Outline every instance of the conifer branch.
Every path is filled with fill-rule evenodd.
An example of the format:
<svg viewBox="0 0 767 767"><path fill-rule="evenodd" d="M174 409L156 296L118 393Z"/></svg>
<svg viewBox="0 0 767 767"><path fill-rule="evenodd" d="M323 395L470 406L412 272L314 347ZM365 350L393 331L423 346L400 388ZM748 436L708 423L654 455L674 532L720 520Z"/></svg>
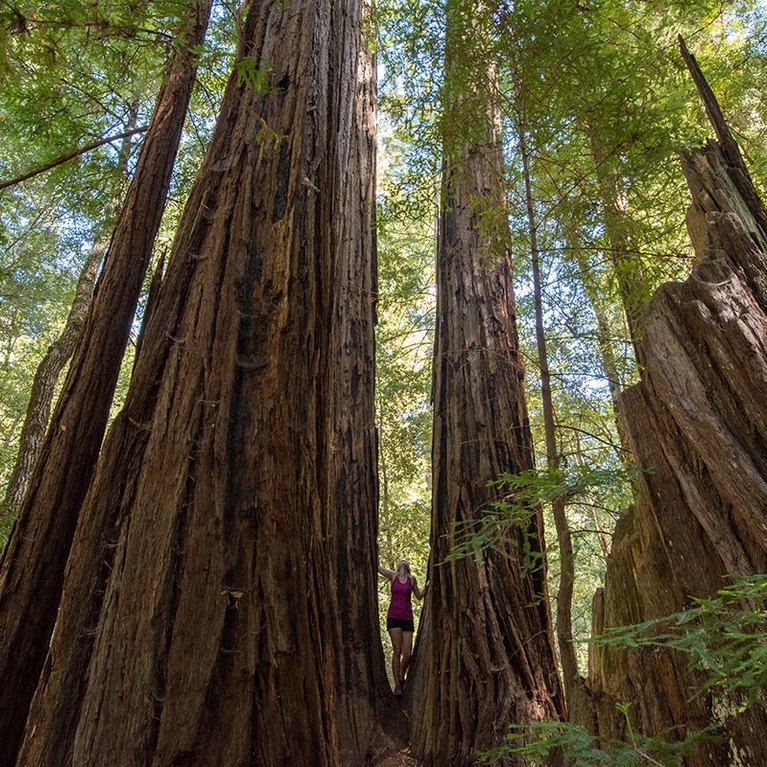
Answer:
<svg viewBox="0 0 767 767"><path fill-rule="evenodd" d="M0 190L13 186L49 170L108 143L126 138L138 133L146 132L149 126L143 126L112 136L89 143L82 147L71 150L61 155L53 160L38 167L26 173L7 181L0 181Z"/></svg>

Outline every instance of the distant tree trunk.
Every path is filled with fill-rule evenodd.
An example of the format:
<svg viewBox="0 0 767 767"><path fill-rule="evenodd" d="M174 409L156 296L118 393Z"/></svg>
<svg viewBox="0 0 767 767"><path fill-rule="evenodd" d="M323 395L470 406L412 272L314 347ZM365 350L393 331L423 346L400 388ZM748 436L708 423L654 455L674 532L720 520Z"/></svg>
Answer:
<svg viewBox="0 0 767 767"><path fill-rule="evenodd" d="M88 256L80 273L73 301L63 331L51 345L36 370L21 432L16 460L7 486L1 514L15 518L28 486L35 463L42 447L49 420L56 387L60 376L73 354L81 335L92 300L98 272L108 245L119 203L118 194L114 196L113 204L101 224ZM118 165L120 177L114 186L122 192L122 185L119 180L126 180L132 145L132 133L123 139ZM136 108L127 127L129 132L135 128Z"/></svg>
<svg viewBox="0 0 767 767"><path fill-rule="evenodd" d="M96 239L79 276L74 299L63 331L51 345L36 370L19 439L19 446L2 505L2 517L15 518L29 483L35 462L41 450L50 417L51 408L59 376L71 357L84 325L86 315L92 301L94 285L108 243L102 239Z"/></svg>
<svg viewBox="0 0 767 767"><path fill-rule="evenodd" d="M516 329L500 131L492 93L493 70L488 50L478 52L484 24L479 18L485 7L457 0L448 4L446 70L453 93L448 94L437 271L437 317L433 389L434 415L431 580L419 642L412 715L412 750L427 765L472 765L479 752L502 743L510 723L525 723L561 714L562 706L546 590L541 510L529 508L529 522L505 525L502 551L491 551L448 562L460 525L474 526L500 494L486 483L533 467L532 446L522 382L523 370ZM470 73L466 61L484 62Z"/></svg>
<svg viewBox="0 0 767 767"><path fill-rule="evenodd" d="M632 252L631 239L627 229L628 217L615 176L606 167L606 152L593 126L589 124L587 128L595 167L595 173L599 185L602 207L602 214L608 251L612 264L637 365L641 367L645 362L641 343L643 336L643 324L642 316L650 296L641 261L636 253Z"/></svg>
<svg viewBox="0 0 767 767"><path fill-rule="evenodd" d="M608 386L613 407L615 425L619 443L615 447L617 458L626 466L633 465L630 453L626 447L625 428L620 416L619 407L619 400L623 387L623 377L620 372L614 342L616 334L605 311L601 287L592 273L588 258L579 242L573 248L578 266L580 278L597 323L596 338L601 364Z"/></svg>
<svg viewBox="0 0 767 767"><path fill-rule="evenodd" d="M137 304L159 226L196 69L190 49L203 42L212 0L191 3L184 30L185 47L177 47L161 89L129 192L117 224L89 312L48 431L0 566L0 764L12 764L23 732L24 722L47 653L58 609L64 570L81 506L86 493L103 438L113 394Z"/></svg>
<svg viewBox="0 0 767 767"><path fill-rule="evenodd" d="M653 296L645 320L646 367L641 383L626 391L621 402L637 464L649 470L641 474L641 491L636 504L617 525L604 591L597 595L594 631L639 622L684 610L689 596L710 597L726 584L725 576L763 573L767 567L767 531L763 520L767 501L767 348L767 215L713 97L704 82L698 83L720 140L684 158L684 170L694 198L688 215L691 235L701 258L685 283L666 284ZM592 651L589 683L598 701L600 735L621 733L612 705L616 700L631 702L632 724L638 731L653 735L673 726L681 736L718 721L726 734L725 741L702 748L686 760L687 767L759 764L767 751L767 713L756 706L742 713L715 692L692 696L698 677L687 670L687 659L669 651L605 648ZM696 80L703 80L694 60L684 51Z"/></svg>
<svg viewBox="0 0 767 767"><path fill-rule="evenodd" d="M389 745L378 721L397 720L380 695L386 684L376 607L376 454L373 401L374 241L374 74L362 37L362 3L321 1L301 4L252 3L241 32L236 67L228 86L211 143L181 220L165 279L145 329L127 399L108 436L77 531L51 651L30 716L19 764L197 765L366 765Z"/></svg>
<svg viewBox="0 0 767 767"><path fill-rule="evenodd" d="M547 467L552 473L560 470L560 456L556 430L556 416L552 394L547 342L544 323L544 315L537 231L525 122L519 107L517 113L517 135L524 182L532 267L537 349L541 383L541 399ZM562 493L552 500L551 509L555 524L559 551L560 574L556 599L557 612L556 634L564 691L565 711L582 686L583 680L579 674L572 630L572 604L575 576L575 561L571 535L567 514L566 498Z"/></svg>

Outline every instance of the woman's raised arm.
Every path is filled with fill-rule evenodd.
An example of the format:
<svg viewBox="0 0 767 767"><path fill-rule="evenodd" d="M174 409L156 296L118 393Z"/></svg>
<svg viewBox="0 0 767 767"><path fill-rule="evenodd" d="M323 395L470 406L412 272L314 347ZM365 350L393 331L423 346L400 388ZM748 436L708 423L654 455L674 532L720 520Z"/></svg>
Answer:
<svg viewBox="0 0 767 767"><path fill-rule="evenodd" d="M393 580L397 572L384 567L379 564L377 569L380 574L386 577L390 580Z"/></svg>

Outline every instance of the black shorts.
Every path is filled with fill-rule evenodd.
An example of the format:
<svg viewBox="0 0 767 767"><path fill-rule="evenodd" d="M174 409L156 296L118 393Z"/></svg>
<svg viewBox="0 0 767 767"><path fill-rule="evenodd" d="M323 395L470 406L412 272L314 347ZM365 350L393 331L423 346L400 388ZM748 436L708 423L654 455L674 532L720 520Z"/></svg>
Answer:
<svg viewBox="0 0 767 767"><path fill-rule="evenodd" d="M395 628L399 628L407 632L414 632L414 619L407 620L387 617L387 630Z"/></svg>

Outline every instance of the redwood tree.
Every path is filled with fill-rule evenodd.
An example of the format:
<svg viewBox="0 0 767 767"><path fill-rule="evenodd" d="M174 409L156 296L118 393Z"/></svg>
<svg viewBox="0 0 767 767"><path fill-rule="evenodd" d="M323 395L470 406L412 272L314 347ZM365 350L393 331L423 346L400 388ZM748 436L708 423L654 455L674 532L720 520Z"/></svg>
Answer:
<svg viewBox="0 0 767 767"><path fill-rule="evenodd" d="M431 587L424 609L425 630L419 642L413 716L413 750L428 765L471 765L479 752L501 743L510 724L558 716L562 707L546 592L541 514L538 508L523 509L521 518L506 520L499 548L448 561L461 531L474 531L493 501L501 500L498 490L487 485L505 474L522 472L533 467L532 444L523 389L523 365L517 339L499 120L494 95L491 51L480 47L488 38L481 16L486 7L458 0L448 3L447 20L445 143L437 268L437 312L433 388L434 405ZM484 62L475 69L466 62Z"/></svg>
<svg viewBox="0 0 767 767"><path fill-rule="evenodd" d="M192 50L203 41L213 0L192 0L181 28L184 44L176 47L160 92L133 179L114 232L102 273L61 393L0 566L0 763L11 764L23 733L24 721L47 653L59 605L64 571L83 499L87 491L104 434L115 387L144 277L151 259L195 75L197 65Z"/></svg>
<svg viewBox="0 0 767 767"><path fill-rule="evenodd" d="M83 510L68 566L60 614L46 667L30 714L19 764L221 765L364 764L388 744L376 714L377 692L387 686L375 608L376 467L373 410L373 325L375 300L373 70L362 36L362 2L320 0L304 3L251 3L213 137L179 226L167 273L148 319L124 409L111 429Z"/></svg>

